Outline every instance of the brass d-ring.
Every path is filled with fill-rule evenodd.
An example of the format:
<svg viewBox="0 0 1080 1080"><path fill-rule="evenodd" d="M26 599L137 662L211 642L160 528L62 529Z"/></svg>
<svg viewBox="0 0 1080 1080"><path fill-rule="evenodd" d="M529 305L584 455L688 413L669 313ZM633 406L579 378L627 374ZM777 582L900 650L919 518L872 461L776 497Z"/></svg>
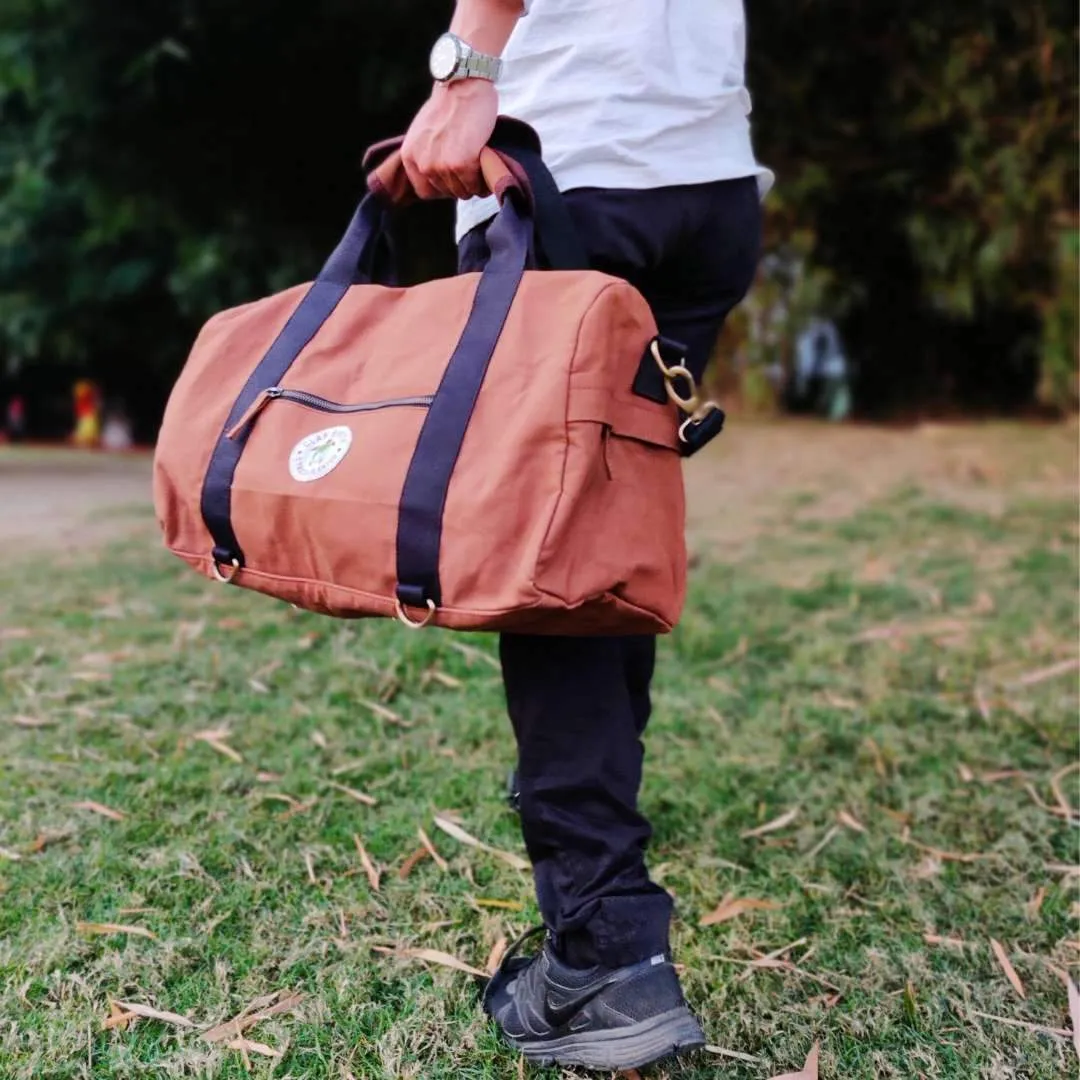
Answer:
<svg viewBox="0 0 1080 1080"><path fill-rule="evenodd" d="M660 349L658 339L653 339L650 345L650 351L660 370L666 377L669 373L669 369L663 359Z"/></svg>
<svg viewBox="0 0 1080 1080"><path fill-rule="evenodd" d="M228 565L231 567L231 572L227 575L222 572L220 564L217 559L212 559L212 572L215 579L222 583L231 583L235 577L240 568L239 559L233 558Z"/></svg>
<svg viewBox="0 0 1080 1080"><path fill-rule="evenodd" d="M701 405L695 377L683 364L668 366L663 359L657 338L650 343L650 351L663 377L667 395L674 404L686 413L694 413ZM685 380L690 390L689 396L683 397L673 383L677 378Z"/></svg>
<svg viewBox="0 0 1080 1080"><path fill-rule="evenodd" d="M700 404L695 381L691 372L684 365L677 365L667 369L665 375L665 386L668 397L680 408L685 412L694 413ZM692 390L689 396L683 397L675 386L675 378L684 378Z"/></svg>
<svg viewBox="0 0 1080 1080"><path fill-rule="evenodd" d="M426 600L427 608L427 613L423 619L419 621L415 621L408 616L400 599L395 599L395 613L400 622L411 630L418 630L422 629L428 625L434 616L436 611L436 604L430 599Z"/></svg>

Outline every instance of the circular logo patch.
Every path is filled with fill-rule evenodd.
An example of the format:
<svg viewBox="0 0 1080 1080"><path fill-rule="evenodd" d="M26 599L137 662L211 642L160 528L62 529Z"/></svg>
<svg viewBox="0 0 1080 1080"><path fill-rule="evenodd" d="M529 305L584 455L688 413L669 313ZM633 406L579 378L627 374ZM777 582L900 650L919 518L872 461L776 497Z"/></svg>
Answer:
<svg viewBox="0 0 1080 1080"><path fill-rule="evenodd" d="M310 482L326 476L342 461L350 448L352 440L351 430L344 426L337 426L310 434L295 445L289 456L289 470L293 479L302 482Z"/></svg>

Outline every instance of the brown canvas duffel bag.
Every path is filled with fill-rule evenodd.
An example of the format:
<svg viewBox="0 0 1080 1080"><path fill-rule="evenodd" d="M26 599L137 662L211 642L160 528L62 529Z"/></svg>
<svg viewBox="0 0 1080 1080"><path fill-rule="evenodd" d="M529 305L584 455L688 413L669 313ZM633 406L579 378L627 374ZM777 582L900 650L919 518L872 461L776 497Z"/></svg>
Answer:
<svg viewBox="0 0 1080 1080"><path fill-rule="evenodd" d="M487 234L492 256L484 271L402 289L379 284L389 208L410 193L396 150L371 175L368 194L316 280L214 316L201 331L168 403L155 455L155 509L169 549L206 575L338 617L395 616L412 625L567 634L665 632L678 621L685 593L684 498L680 461L680 421L674 378L678 357L661 348L649 305L629 283L597 272L529 270L533 201L525 169L488 148L482 156L483 176L502 205ZM635 394L634 380L650 351L666 378L672 401Z"/></svg>

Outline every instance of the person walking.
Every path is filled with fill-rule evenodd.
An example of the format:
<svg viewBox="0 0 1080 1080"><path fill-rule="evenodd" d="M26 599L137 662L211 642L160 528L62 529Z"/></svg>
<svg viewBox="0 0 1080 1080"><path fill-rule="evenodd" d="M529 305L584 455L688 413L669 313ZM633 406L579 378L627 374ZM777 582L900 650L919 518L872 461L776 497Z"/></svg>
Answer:
<svg viewBox="0 0 1080 1080"><path fill-rule="evenodd" d="M483 187L478 158L501 113L533 126L592 268L629 280L650 303L661 334L687 347L686 365L699 381L724 319L750 288L760 253L761 199L773 180L753 155L745 74L745 18L742 0L458 0L449 29L431 51L432 92L411 123L402 148L403 166L420 198L456 197L459 270L480 270L488 257L484 226L498 209ZM669 947L672 898L649 878L644 857L652 829L637 805L657 643L654 636L569 637L502 634L499 647L509 714L517 742L519 811L547 936L534 956L511 954L486 989L484 1004L508 1041L532 1061L606 1069L635 1069L704 1044L703 1032L684 1000Z"/></svg>

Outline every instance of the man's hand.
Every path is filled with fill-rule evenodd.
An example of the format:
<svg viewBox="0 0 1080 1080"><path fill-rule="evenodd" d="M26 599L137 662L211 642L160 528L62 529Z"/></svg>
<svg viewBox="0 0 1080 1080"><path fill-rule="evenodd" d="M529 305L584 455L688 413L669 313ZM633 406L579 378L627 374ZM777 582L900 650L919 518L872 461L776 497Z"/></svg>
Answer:
<svg viewBox="0 0 1080 1080"><path fill-rule="evenodd" d="M416 194L423 199L442 197L466 198L488 193L479 168L479 153L492 135L498 112L498 96L495 86L486 79L472 78L435 86L431 96L415 117L406 135L402 150L402 162Z"/></svg>

